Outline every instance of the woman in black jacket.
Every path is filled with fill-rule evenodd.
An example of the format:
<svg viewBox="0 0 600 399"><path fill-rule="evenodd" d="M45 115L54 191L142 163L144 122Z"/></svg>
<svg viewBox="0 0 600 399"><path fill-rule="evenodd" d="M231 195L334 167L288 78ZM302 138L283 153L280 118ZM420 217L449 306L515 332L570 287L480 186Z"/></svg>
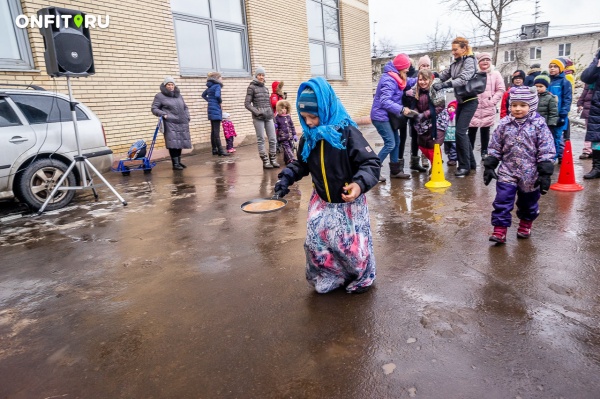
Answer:
<svg viewBox="0 0 600 399"><path fill-rule="evenodd" d="M458 108L456 112L456 140L458 160L459 164L455 174L456 177L464 177L469 175L470 170L476 170L476 163L471 144L468 135L468 130L471 120L475 113L478 107L478 98L476 95L471 97L463 98L457 95L455 89L455 94L458 104ZM439 78L443 83L436 83L433 88L438 91L444 88L455 88L459 86L465 86L470 79L476 74L476 61L467 39L460 37L456 37L452 43L452 53L455 60L450 66L439 74Z"/></svg>
<svg viewBox="0 0 600 399"><path fill-rule="evenodd" d="M263 162L263 169L279 168L280 164L277 162L276 155L277 145L275 128L273 119L274 115L270 101L270 94L265 84L265 70L261 67L257 67L255 74L255 78L248 87L245 99L245 108L251 112L256 133L259 156ZM269 148L267 154L265 146L265 141L264 136L266 130Z"/></svg>

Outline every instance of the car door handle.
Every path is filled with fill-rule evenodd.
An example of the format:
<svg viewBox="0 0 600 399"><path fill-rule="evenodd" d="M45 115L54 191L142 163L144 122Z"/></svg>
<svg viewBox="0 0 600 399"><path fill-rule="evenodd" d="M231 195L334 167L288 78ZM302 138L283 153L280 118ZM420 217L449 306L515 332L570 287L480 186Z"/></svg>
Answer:
<svg viewBox="0 0 600 399"><path fill-rule="evenodd" d="M17 144L28 141L29 140L28 138L24 138L20 136L14 136L8 141L11 143Z"/></svg>

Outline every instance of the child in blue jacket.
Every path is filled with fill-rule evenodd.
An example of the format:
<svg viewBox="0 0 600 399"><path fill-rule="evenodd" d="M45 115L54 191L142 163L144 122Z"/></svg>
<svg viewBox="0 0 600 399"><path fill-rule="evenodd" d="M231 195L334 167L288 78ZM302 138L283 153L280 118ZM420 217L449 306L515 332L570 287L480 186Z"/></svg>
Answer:
<svg viewBox="0 0 600 399"><path fill-rule="evenodd" d="M551 81L548 87L548 91L557 97L558 101L558 116L557 125L552 128L552 134L554 139L556 150L556 156L559 162L562 160L563 150L562 138L565 131L567 130L569 123L568 115L572 104L572 88L571 84L565 77L564 70L567 65L567 60L560 57L550 61L549 68L549 72Z"/></svg>

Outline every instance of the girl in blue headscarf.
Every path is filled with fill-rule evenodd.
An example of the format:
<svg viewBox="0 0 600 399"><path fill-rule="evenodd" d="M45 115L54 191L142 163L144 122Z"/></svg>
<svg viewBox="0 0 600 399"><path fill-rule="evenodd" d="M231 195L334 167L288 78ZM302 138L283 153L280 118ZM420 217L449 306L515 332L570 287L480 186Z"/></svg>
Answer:
<svg viewBox="0 0 600 399"><path fill-rule="evenodd" d="M291 162L278 176L279 180L275 186L275 192L281 197L289 193L288 187L310 173L314 188L309 205L305 248L307 264L305 277L318 293L326 293L343 286L348 293L359 293L368 290L375 280L376 273L367 203L365 193L378 183L381 164L380 160L351 119L330 85L325 79L318 77L301 84L298 91L297 107L303 132L298 148L298 160Z"/></svg>

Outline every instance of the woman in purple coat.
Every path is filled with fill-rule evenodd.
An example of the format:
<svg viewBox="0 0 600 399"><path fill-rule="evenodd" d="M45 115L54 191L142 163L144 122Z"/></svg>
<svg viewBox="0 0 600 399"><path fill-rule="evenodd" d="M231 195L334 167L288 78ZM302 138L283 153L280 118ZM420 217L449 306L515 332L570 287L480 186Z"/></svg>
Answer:
<svg viewBox="0 0 600 399"><path fill-rule="evenodd" d="M386 64L384 68L384 72L378 84L374 98L371 113L371 119L373 124L383 139L384 145L378 156L382 163L390 155L390 177L397 178L409 179L411 175L403 173L404 163L404 159L399 159L399 155L400 139L398 134L398 130L394 130L390 122L390 115L399 118L403 112L402 98L405 88L410 88L416 83L417 78L407 78L407 72L411 65L410 58L405 54L399 54L391 61ZM380 177L379 181L384 183L385 177Z"/></svg>

